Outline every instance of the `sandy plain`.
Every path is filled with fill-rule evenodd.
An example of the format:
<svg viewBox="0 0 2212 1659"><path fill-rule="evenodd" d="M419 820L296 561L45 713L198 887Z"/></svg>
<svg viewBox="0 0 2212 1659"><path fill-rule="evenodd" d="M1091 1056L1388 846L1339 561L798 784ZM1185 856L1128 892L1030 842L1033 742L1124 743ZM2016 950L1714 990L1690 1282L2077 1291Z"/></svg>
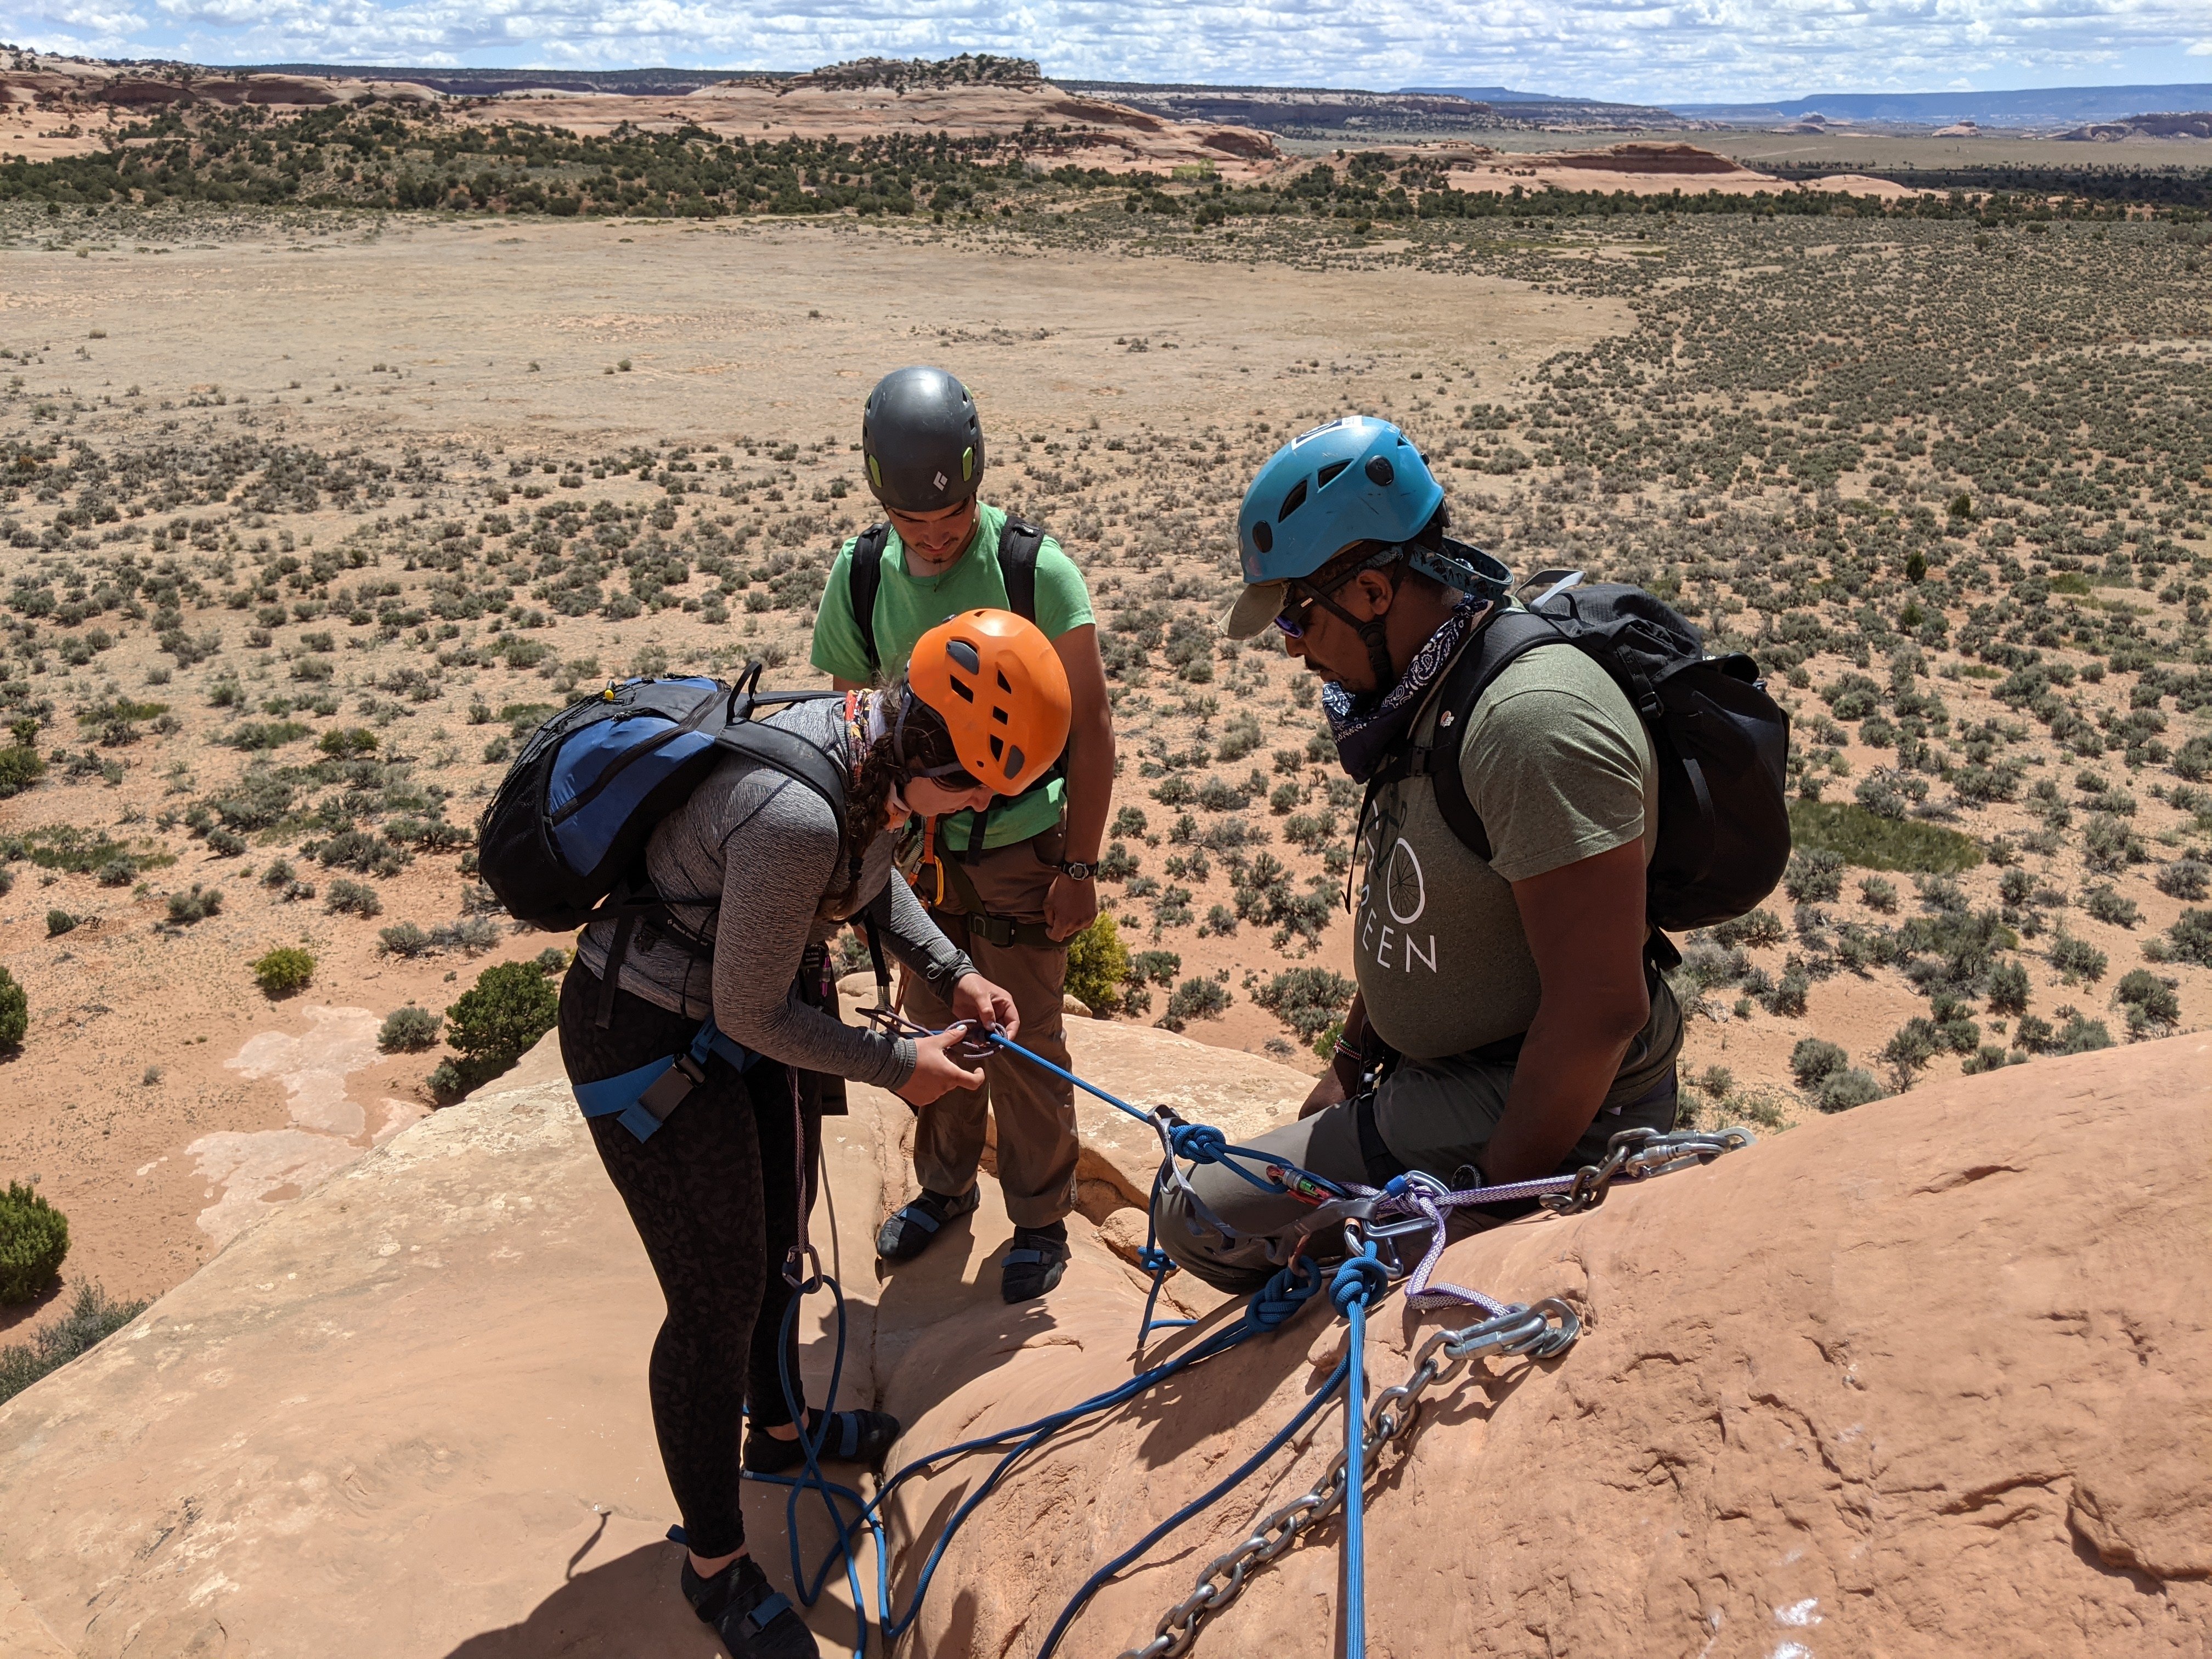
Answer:
<svg viewBox="0 0 2212 1659"><path fill-rule="evenodd" d="M769 489L803 504L834 477L855 481L858 402L876 377L904 362L944 362L976 388L995 447L986 494L1037 511L1084 560L1086 538L1024 474L1065 445L1137 498L1097 539L1146 536L1145 498L1169 487L1113 442L1303 422L1344 405L1392 409L1420 366L1462 358L1486 396L1510 398L1539 362L1627 326L1626 308L1509 281L1400 271L1360 276L1029 250L844 228L403 222L380 233L276 234L76 258L15 253L0 297L0 334L68 354L78 432L106 444L218 443L235 434L336 454L356 450L428 477L375 512L324 506L238 530L319 547L419 509L473 524L497 493L553 490L550 459L714 446L765 510ZM252 878L282 848L221 860L179 834L155 837L182 854L142 896L28 866L0 907L0 951L31 994L34 1037L4 1074L0 1168L28 1176L72 1218L70 1272L136 1297L173 1284L264 1204L283 1201L418 1112L429 1055L378 1055L374 1024L406 1001L440 1010L489 958L534 956L546 936L514 937L488 957L379 955L380 926L453 916L469 884L453 855L423 856L380 885L385 914L368 921L281 900ZM246 760L212 744L236 712L210 708L200 687L227 667L258 698L283 691L305 626L289 623L257 651L224 613L223 657L147 690L148 671L168 661L143 623L76 677L41 684L41 696L93 695L111 683L172 708L180 729L124 750L123 783L49 784L0 805L0 828L153 819L176 802L163 769L181 759L204 789ZM804 684L807 607L708 622L674 608L621 622L556 616L529 638L619 673L656 649L678 668L781 647L789 659L770 678ZM503 769L479 759L495 724L466 724L472 700L503 708L552 696L532 673L457 666L428 703L398 705L386 739L455 790L453 818L472 817ZM1263 710L1273 741L1304 744L1315 717L1285 696L1293 665L1250 655L1237 701ZM1229 581L1233 556L1218 532L1158 548L1156 562L1210 605ZM1263 933L1165 939L1189 974L1275 970ZM297 942L319 958L315 987L288 1003L262 998L244 965L270 945ZM163 890L221 881L222 915L179 933L155 933ZM1123 721L1124 799L1149 808L1134 761L1155 728L1181 737L1196 721L1165 710ZM858 490L810 513L803 556L818 561L864 520ZM1192 1028L1206 1039L1256 1049L1281 1029L1241 994L1225 1017ZM1240 459L1202 480L1209 520L1231 513L1244 481ZM616 477L580 481L582 502L660 500L660 490ZM340 680L368 689L386 655L341 653ZM1312 961L1348 971L1348 934L1340 922ZM766 439L804 446L783 468L747 453ZM88 918L61 938L44 937L51 907ZM372 573L416 586L396 549ZM720 495L687 498L687 516L732 511Z"/></svg>
<svg viewBox="0 0 2212 1659"><path fill-rule="evenodd" d="M1273 651L1218 652L1202 682L1159 664L1164 629L1203 629L1234 586L1230 526L1246 479L1285 434L1354 407L1401 418L1443 467L1461 529L1528 572L1560 562L1653 569L1692 612L1746 636L1841 602L1802 554L1814 509L1875 525L1941 512L1955 459L1931 463L1921 422L1965 421L1937 389L1904 396L1825 484L1807 449L1729 451L1711 481L1576 447L1680 422L1684 397L1711 425L1784 411L1760 352L1803 353L1806 374L1849 378L1853 361L1942 365L1898 336L1935 305L1966 353L2136 378L2166 398L2201 397L2206 337L2191 243L2146 227L2114 233L2163 308L2123 315L2081 289L2107 234L1784 223L1337 234L1263 222L1208 240L1146 217L1027 211L1018 226L294 214L169 213L10 222L0 302L11 502L0 502L15 694L48 707L40 744L83 749L0 809L0 836L108 836L146 861L137 886L19 861L0 906L0 952L31 995L32 1040L0 1073L0 1172L37 1179L73 1220L70 1273L135 1297L173 1285L249 1218L292 1198L426 1109L431 1054L380 1054L375 1026L406 1002L440 1011L491 960L536 956L546 935L395 956L379 930L459 920L475 896L460 848L428 849L375 878L380 916L339 915L265 884L280 860L331 891L297 828L260 827L226 856L179 817L264 767L295 767L340 732L370 732L402 798L441 790L453 823L470 823L504 770L496 754L573 689L614 674L772 662L771 681L802 685L813 602L830 552L869 518L855 453L860 398L890 367L939 362L976 388L993 439L987 495L1048 525L1088 571L1103 623L1153 641L1119 682L1117 817L1143 874L1109 890L1130 948L1173 953L1172 980L1215 979L1231 1002L1192 1036L1314 1066L1255 993L1286 966L1350 969L1350 928L1333 912L1310 951L1258 924L1209 926L1239 900L1219 832L1240 818L1297 891L1337 887L1350 804L1316 750L1310 680ZM2083 767L2060 747L2026 753L2014 796L1932 805L1974 832L2035 848L2039 907L2125 975L2185 903L2154 883L2206 832L2163 765ZM1923 1002L1893 964L1824 974L1794 1013L1768 995L1799 942L1890 923L1850 871L1845 892L1750 943L1766 989L1708 996L1683 1057L1710 1109L1761 1091L1770 1125L1796 1115L1786 1061L1802 1036L1840 1042L1863 1066ZM2110 721L2130 690L2081 647L2094 624L2164 641L2173 665L2202 644L2201 569L2202 482L2134 488L2117 517L2147 557L2126 579L2066 566L2056 616L2011 628L2082 671L2074 705ZM1894 740L1838 726L1822 703L1890 626L1863 606L1790 675L1801 750L1838 781L1887 775ZM179 621L210 652L179 659L145 605L34 623L15 589L80 593L124 556L197 586ZM1929 550L1957 568L1942 604L1961 628L2014 542L1988 501ZM2019 712L1962 646L1927 663L1962 733L1996 729ZM2122 811L2149 851L2112 875L2057 832L2064 781L2094 823ZM2102 960L2088 981L2036 966L2038 1012L2118 1020ZM274 944L303 944L319 958L315 986L288 1002L261 997L246 964ZM2181 1028L2212 1018L2212 975L2175 963ZM164 905L198 883L222 888L219 915L173 928ZM2167 673L2169 749L2212 727ZM1243 805L1164 803L1178 778L1221 787ZM562 611L559 586L594 560L591 603ZM1594 374L1628 413L1609 423L1582 393ZM2136 914L2119 921L2084 907L2115 883ZM1998 869L1963 878L1974 904L1997 897ZM1255 744L1231 761L1224 741L1247 715ZM1894 605L1903 585L1881 573L1864 598ZM460 588L498 603L441 617ZM1294 842L1292 810L1334 826ZM1839 428L1811 410L1801 444Z"/></svg>

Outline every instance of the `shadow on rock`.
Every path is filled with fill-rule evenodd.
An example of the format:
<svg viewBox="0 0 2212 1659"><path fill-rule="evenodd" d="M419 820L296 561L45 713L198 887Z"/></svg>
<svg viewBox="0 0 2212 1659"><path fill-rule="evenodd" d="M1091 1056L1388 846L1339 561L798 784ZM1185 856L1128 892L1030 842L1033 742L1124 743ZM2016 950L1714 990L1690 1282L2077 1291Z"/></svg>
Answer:
<svg viewBox="0 0 2212 1659"><path fill-rule="evenodd" d="M676 1585L680 1553L675 1545L658 1543L641 1547L600 1566L575 1573L518 1623L471 1636L451 1650L445 1659L713 1659L725 1651L716 1637L694 1617Z"/></svg>

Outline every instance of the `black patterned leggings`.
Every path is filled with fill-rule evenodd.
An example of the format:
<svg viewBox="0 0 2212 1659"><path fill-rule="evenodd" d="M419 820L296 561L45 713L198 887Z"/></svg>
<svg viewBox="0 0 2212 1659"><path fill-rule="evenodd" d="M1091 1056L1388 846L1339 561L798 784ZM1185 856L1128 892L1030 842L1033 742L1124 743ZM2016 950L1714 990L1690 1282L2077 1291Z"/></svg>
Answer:
<svg viewBox="0 0 2212 1659"><path fill-rule="evenodd" d="M599 1153L641 1238L667 1307L650 1359L650 1400L659 1451L693 1552L704 1558L729 1554L744 1541L739 1494L741 1408L749 1403L756 1423L777 1426L792 1421L779 1376L777 1340L793 1291L780 1270L798 1225L793 1112L785 1067L761 1059L744 1073L710 1058L704 1081L647 1142L639 1141L611 1115L590 1122ZM592 1082L617 1075L689 1047L699 1023L618 991L608 1028L595 1024L601 982L580 963L568 969L562 992L559 1027L563 1060L572 1082ZM803 1133L810 1209L819 1145L819 1116L808 1113ZM785 1355L794 1379L798 1375L795 1335Z"/></svg>

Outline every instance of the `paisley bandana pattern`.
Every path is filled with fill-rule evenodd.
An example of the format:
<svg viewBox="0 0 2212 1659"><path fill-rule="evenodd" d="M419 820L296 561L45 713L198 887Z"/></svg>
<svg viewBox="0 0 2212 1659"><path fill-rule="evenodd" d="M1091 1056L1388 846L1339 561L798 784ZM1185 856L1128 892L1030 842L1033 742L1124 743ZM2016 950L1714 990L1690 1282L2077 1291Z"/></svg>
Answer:
<svg viewBox="0 0 2212 1659"><path fill-rule="evenodd" d="M1418 650L1398 683L1377 700L1357 698L1334 683L1324 686L1321 702L1344 769L1354 782L1364 784L1405 735L1429 689L1440 678L1476 623L1489 609L1488 602L1468 596Z"/></svg>

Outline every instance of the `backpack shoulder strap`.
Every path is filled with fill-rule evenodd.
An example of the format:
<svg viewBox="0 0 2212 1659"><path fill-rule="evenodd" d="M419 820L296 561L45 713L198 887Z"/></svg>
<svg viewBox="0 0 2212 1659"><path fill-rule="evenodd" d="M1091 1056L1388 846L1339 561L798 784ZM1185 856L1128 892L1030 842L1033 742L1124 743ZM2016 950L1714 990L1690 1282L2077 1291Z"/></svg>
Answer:
<svg viewBox="0 0 2212 1659"><path fill-rule="evenodd" d="M1010 514L1002 527L996 552L1011 610L1031 623L1036 622L1036 566L1045 533L1038 526Z"/></svg>
<svg viewBox="0 0 2212 1659"><path fill-rule="evenodd" d="M852 862L845 836L846 799L842 769L828 752L807 738L754 720L755 709L769 703L787 704L843 697L844 693L752 693L748 685L757 678L757 664L753 664L729 696L726 720L714 736L717 746L775 769L815 793L829 808L839 828L839 855Z"/></svg>
<svg viewBox="0 0 2212 1659"><path fill-rule="evenodd" d="M1506 668L1530 651L1553 643L1572 643L1571 635L1541 614L1522 611L1503 612L1492 620L1460 653L1439 692L1440 706L1431 743L1413 744L1406 762L1405 776L1430 775L1440 816L1456 837L1478 857L1488 862L1494 852L1480 818L1467 793L1459 759L1468 720L1481 696Z"/></svg>
<svg viewBox="0 0 2212 1659"><path fill-rule="evenodd" d="M881 582L882 559L887 545L890 531L888 524L880 521L861 532L855 539L848 570L848 594L852 612L872 674L880 669L880 659L873 627L873 612Z"/></svg>

